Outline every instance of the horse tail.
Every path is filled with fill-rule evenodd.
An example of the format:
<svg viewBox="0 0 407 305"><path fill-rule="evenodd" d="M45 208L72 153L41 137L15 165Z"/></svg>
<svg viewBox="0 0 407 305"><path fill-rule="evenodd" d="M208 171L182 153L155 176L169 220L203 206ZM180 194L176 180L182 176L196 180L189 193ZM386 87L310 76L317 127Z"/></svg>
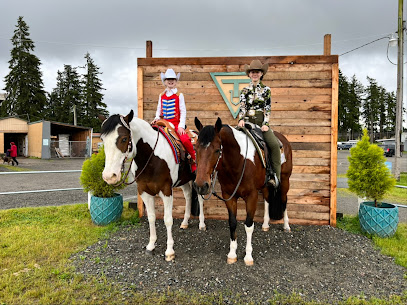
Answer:
<svg viewBox="0 0 407 305"><path fill-rule="evenodd" d="M269 196L268 195L269 211L269 217L274 220L279 220L283 218L284 210L285 212L287 202L282 200L281 183L277 188L277 189L272 186L268 186Z"/></svg>
<svg viewBox="0 0 407 305"><path fill-rule="evenodd" d="M191 199L191 214L194 216L199 216L200 212L199 202L198 198L198 194L195 188L193 187L192 186Z"/></svg>

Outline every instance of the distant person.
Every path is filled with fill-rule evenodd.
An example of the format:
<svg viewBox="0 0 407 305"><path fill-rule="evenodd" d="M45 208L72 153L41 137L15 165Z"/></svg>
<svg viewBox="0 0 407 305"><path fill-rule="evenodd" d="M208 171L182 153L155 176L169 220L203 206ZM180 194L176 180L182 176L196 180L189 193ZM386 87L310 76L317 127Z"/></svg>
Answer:
<svg viewBox="0 0 407 305"><path fill-rule="evenodd" d="M17 147L14 142L12 142L10 143L11 147L9 150L10 154L10 156L16 164L18 166L19 163L18 162L16 158L17 156ZM13 164L14 166L14 163Z"/></svg>

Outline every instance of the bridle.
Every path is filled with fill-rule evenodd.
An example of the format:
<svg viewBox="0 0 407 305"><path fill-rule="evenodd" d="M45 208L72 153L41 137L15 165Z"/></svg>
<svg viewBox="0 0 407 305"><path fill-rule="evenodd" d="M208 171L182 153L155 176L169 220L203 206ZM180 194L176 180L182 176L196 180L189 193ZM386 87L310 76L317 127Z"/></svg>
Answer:
<svg viewBox="0 0 407 305"><path fill-rule="evenodd" d="M121 180L113 186L117 187L123 184L128 185L130 185L137 181L137 180L144 171L149 163L153 155L158 142L159 136L159 132L157 132L157 138L155 144L151 153L143 168L142 169L132 182L126 182L126 180L128 176L131 169L131 166L133 162L136 155L131 159L130 165L127 171L124 176L122 176ZM132 131L130 127L125 121L122 115L120 115L120 120L123 126L128 130L130 135L127 149L124 160L123 160L121 169L121 173L123 173L125 169L125 164L131 151L133 150L132 137Z"/></svg>
<svg viewBox="0 0 407 305"><path fill-rule="evenodd" d="M221 196L217 194L215 190L214 190L216 182L218 172L217 169L218 164L222 156L223 148L223 146L221 142L220 149L220 150L218 158L214 167L214 169L211 175L211 187L210 185L211 190L210 194L206 199L202 194L201 197L205 200L209 200L211 197L213 195L219 199L225 202L231 200L235 195L242 181L245 170L247 156L248 150L248 137L246 134L246 152L244 160L244 162L241 174L238 182L231 196L227 199L222 198Z"/></svg>

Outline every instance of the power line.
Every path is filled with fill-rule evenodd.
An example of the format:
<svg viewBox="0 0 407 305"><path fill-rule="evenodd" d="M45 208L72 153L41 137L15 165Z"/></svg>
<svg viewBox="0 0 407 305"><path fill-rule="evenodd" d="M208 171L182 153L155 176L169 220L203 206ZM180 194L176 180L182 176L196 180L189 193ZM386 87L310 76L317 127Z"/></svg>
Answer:
<svg viewBox="0 0 407 305"><path fill-rule="evenodd" d="M359 49L363 47L371 44L375 42L386 38L387 39L389 39L389 36L386 36L379 38L372 41L368 43L362 45L358 47L341 54L338 56L342 56L349 53Z"/></svg>

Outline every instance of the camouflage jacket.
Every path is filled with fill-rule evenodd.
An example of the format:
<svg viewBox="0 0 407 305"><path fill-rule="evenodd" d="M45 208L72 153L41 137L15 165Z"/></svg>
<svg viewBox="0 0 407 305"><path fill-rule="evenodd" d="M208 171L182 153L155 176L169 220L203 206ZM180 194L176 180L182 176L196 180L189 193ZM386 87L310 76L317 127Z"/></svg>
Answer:
<svg viewBox="0 0 407 305"><path fill-rule="evenodd" d="M262 111L264 115L264 119L262 125L269 125L269 118L271 110L271 93L270 88L266 86L261 82L255 86L251 82L248 87L243 88L240 94L240 101L239 120L245 118L250 110Z"/></svg>

